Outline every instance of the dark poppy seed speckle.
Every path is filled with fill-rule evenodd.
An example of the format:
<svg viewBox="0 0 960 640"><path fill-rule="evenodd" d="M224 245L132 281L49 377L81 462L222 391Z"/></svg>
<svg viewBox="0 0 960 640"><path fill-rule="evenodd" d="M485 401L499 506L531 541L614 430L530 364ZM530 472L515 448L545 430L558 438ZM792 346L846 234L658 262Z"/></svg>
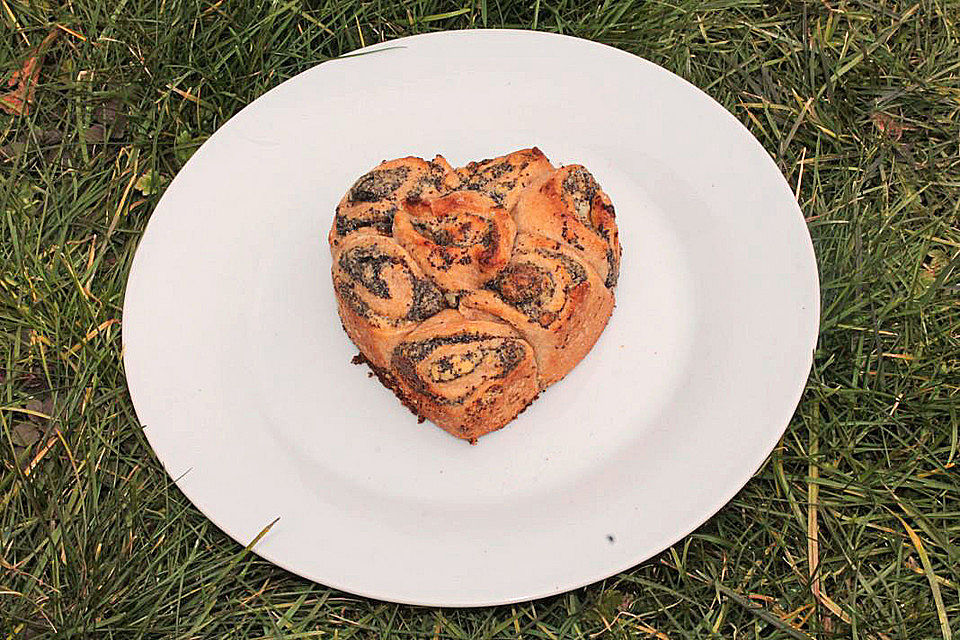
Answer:
<svg viewBox="0 0 960 640"><path fill-rule="evenodd" d="M388 284L382 277L382 272L385 266L400 263L400 259L382 252L376 247L360 246L344 252L340 255L339 266L356 282L362 285L372 294L382 299L388 299L391 294Z"/></svg>
<svg viewBox="0 0 960 640"><path fill-rule="evenodd" d="M353 186L350 191L349 200L353 202L376 202L387 198L394 194L410 173L408 167L401 166L389 169L374 169L360 178Z"/></svg>
<svg viewBox="0 0 960 640"><path fill-rule="evenodd" d="M411 320L416 322L420 322L434 315L444 308L444 302L442 294L438 287L431 280L420 278L413 278L413 302L407 317Z"/></svg>

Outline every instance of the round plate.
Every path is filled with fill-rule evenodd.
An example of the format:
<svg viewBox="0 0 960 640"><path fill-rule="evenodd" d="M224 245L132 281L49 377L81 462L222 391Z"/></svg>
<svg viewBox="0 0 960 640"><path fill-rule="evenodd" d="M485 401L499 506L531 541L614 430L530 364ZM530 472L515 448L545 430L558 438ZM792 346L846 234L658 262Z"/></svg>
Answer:
<svg viewBox="0 0 960 640"><path fill-rule="evenodd" d="M702 524L745 484L777 442L793 413L808 375L818 327L818 279L811 242L792 192L768 154L738 121L700 90L648 61L598 43L543 33L499 30L446 32L400 39L318 66L274 88L231 119L196 153L168 188L150 222L131 269L123 314L124 359L130 392L146 435L169 474L199 509L239 543L247 544L277 519L253 550L283 568L334 588L386 600L426 605L471 606L507 603L554 594L608 577L658 553ZM616 204L624 252L614 317L590 354L516 420L472 447L428 423L422 424L351 358L357 351L341 329L332 289L326 236L338 199L358 176L386 158L443 153L455 166L537 144L555 164L583 163L592 171Z"/></svg>

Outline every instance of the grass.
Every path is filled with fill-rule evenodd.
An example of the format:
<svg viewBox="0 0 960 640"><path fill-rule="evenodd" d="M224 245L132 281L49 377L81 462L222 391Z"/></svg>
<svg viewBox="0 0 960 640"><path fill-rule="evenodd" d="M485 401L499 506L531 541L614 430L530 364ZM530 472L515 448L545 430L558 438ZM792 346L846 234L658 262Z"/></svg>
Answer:
<svg viewBox="0 0 960 640"><path fill-rule="evenodd" d="M712 638L949 638L960 635L960 185L960 7L956 1L735 0L414 2L147 0L0 0L0 72L7 77L51 31L59 34L47 51L29 116L0 115L0 631L0 638ZM134 249L164 185L199 144L236 111L271 87L316 63L373 42L424 31L495 26L542 29L591 38L640 54L702 87L736 115L768 149L797 191L819 258L823 297L822 331L804 398L781 443L752 481L716 517L663 554L599 584L533 603L473 610L415 608L366 600L301 580L246 552L207 521L171 483L143 437L125 389L119 337L123 287Z"/></svg>

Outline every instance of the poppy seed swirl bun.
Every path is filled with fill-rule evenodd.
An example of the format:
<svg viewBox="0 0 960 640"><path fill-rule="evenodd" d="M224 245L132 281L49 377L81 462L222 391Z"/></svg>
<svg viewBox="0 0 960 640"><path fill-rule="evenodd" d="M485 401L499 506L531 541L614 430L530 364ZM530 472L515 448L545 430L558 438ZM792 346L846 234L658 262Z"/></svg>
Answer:
<svg viewBox="0 0 960 640"><path fill-rule="evenodd" d="M384 162L357 179L337 207L328 239L333 260L332 278L343 328L381 381L413 412L457 437L471 442L508 424L547 387L563 378L591 350L608 322L615 303L614 290L619 276L621 251L613 204L587 169L579 164L555 168L536 147L454 169L441 155L430 161L410 156Z"/></svg>

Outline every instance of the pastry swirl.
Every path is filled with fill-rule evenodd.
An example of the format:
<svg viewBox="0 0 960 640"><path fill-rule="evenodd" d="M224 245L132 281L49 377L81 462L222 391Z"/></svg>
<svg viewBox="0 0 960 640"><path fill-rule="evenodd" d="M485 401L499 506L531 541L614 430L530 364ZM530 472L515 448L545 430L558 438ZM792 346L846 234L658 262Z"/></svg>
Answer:
<svg viewBox="0 0 960 640"><path fill-rule="evenodd" d="M505 266L510 257L516 232L516 224L507 212L485 196L472 191L458 191L430 201L407 202L395 216L393 230L394 236L419 264L426 274L444 290L450 292L474 289L490 279Z"/></svg>
<svg viewBox="0 0 960 640"><path fill-rule="evenodd" d="M504 426L534 399L539 391L536 365L532 348L519 334L504 324L448 309L432 317L408 334L393 350L390 368L406 401L414 406L416 412L457 437L473 439Z"/></svg>
<svg viewBox="0 0 960 640"><path fill-rule="evenodd" d="M567 244L579 253L600 275L607 287L612 289L618 282L621 250L614 206L590 172L582 165L569 165L543 176L520 194L513 214L520 230L539 234Z"/></svg>
<svg viewBox="0 0 960 640"><path fill-rule="evenodd" d="M346 332L374 365L384 367L388 365L393 348L402 337L428 318L440 312L444 307L443 297L439 288L427 277L404 249L391 238L368 233L352 235L344 241L335 258L332 275L341 319Z"/></svg>
<svg viewBox="0 0 960 640"><path fill-rule="evenodd" d="M333 224L328 237L331 248L335 250L346 237L356 232L372 232L388 236L392 234L394 216L407 199L417 200L434 198L446 192L459 183L459 177L446 160L439 155L429 162L415 156L385 161L359 178L350 188L337 206Z"/></svg>

